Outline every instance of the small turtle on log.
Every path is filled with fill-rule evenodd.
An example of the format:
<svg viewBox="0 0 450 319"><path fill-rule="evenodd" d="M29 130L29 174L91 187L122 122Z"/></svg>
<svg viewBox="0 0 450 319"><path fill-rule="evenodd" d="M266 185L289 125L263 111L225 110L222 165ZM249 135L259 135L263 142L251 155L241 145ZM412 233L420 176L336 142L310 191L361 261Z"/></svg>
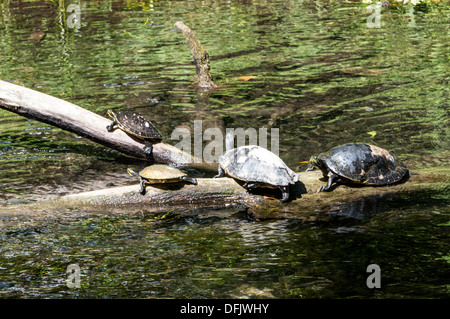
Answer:
<svg viewBox="0 0 450 319"><path fill-rule="evenodd" d="M161 184L170 183L185 182L190 183L196 185L197 181L195 178L189 177L183 172L176 168L166 165L157 164L146 167L138 173L129 168L128 167L127 172L132 176L134 176L140 179L140 192L143 196L145 193L145 184Z"/></svg>
<svg viewBox="0 0 450 319"><path fill-rule="evenodd" d="M111 110L108 110L108 114L113 120L111 124L105 128L110 132L114 131L117 127L129 134L139 139L144 140L145 146L143 150L148 158L151 156L153 148L153 143L158 143L162 141L162 136L151 122L143 116L139 114L134 112L126 111L116 113Z"/></svg>

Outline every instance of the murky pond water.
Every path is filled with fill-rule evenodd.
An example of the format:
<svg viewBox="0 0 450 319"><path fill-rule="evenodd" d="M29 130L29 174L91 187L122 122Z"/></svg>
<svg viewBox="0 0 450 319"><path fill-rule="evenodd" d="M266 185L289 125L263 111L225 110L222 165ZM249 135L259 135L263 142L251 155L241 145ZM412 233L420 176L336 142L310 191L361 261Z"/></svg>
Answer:
<svg viewBox="0 0 450 319"><path fill-rule="evenodd" d="M326 298L362 297L367 298L448 298L448 211L438 196L427 201L434 203L419 213L416 206L406 201L399 207L364 219L338 218L326 223L303 223L293 220L253 221L241 213L225 218L210 212L198 212L196 216L166 218L159 220L138 214L118 216L79 216L68 222L50 222L2 231L0 290L2 297L93 298ZM367 267L375 263L381 268L381 289L368 289L366 282L368 276ZM78 265L80 288L69 288L66 281L70 277L66 272L68 265ZM74 278L68 282L74 284Z"/></svg>
<svg viewBox="0 0 450 319"><path fill-rule="evenodd" d="M449 67L448 2L428 2L414 8L395 6L381 9L380 28L367 27L368 5L354 2L302 1L108 1L80 1L81 28L73 30L67 26L67 1L1 1L0 10L0 79L17 83L69 101L105 116L108 108L136 110L152 119L169 144L171 133L177 127L193 128L193 120L202 120L203 128L269 128L279 128L279 155L292 169L305 169L298 162L338 144L357 141L375 144L390 150L414 169L449 166L448 95ZM243 211L201 210L155 217L132 211L118 215L77 211L55 218L14 222L14 216L0 215L0 297L63 298L173 298L249 298L444 298L450 296L449 217L449 192L445 190L357 209L355 214L336 216L325 222L304 223L297 220L255 221ZM0 109L0 197L3 207L116 185L132 184L125 168L140 163L67 132ZM195 68L183 37L172 25L181 20L191 27L210 54L214 79L220 87L205 98L193 89ZM381 268L381 289L368 289L366 267L375 263ZM68 289L66 269L71 264L79 265L81 288ZM249 81L240 81L240 76L256 76Z"/></svg>

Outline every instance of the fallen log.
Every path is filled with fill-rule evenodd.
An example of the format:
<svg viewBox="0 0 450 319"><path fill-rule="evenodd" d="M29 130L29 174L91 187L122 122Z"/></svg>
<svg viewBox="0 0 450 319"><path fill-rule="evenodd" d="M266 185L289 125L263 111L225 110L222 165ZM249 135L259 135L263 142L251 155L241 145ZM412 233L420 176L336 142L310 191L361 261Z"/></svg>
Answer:
<svg viewBox="0 0 450 319"><path fill-rule="evenodd" d="M243 210L250 216L258 220L287 218L305 221L326 221L335 216L358 218L358 214L369 214L374 206L409 197L412 203L414 198L423 193L448 193L450 170L448 166L437 169L420 171L402 183L389 186L355 186L339 185L330 192L317 192L318 187L324 184L321 171L303 172L298 173L300 180L291 190L292 201L284 203L273 197L281 197L276 189L269 198L261 193L250 193L232 178L198 178L198 185L178 184L147 185L145 196L140 194L138 184L111 188L64 196L54 200L37 202L32 204L2 207L0 211L0 220L7 220L9 224L15 219L27 222L43 219L72 218L78 214L96 213L101 214L122 214L139 213L151 216L169 213L184 215L190 215L201 209L209 208L217 210L231 207L230 215Z"/></svg>
<svg viewBox="0 0 450 319"><path fill-rule="evenodd" d="M217 87L215 83L212 80L210 69L210 63L208 51L202 47L201 43L197 39L195 35L190 28L186 26L183 22L179 21L173 25L182 32L186 39L195 63L196 67L196 75L195 80L196 86L200 89L205 90L209 90Z"/></svg>
<svg viewBox="0 0 450 319"><path fill-rule="evenodd" d="M112 132L106 131L106 126L110 124L111 120L88 110L71 103L43 93L4 81L0 81L0 108L7 110L26 117L46 123L71 132L105 146L116 150L127 155L144 160L148 160L143 150L145 145L142 141L133 138L129 135L119 129ZM194 158L194 157L171 145L164 143L158 143L153 145L153 158L156 163L160 163L171 164L179 166L188 166L213 171L217 168Z"/></svg>

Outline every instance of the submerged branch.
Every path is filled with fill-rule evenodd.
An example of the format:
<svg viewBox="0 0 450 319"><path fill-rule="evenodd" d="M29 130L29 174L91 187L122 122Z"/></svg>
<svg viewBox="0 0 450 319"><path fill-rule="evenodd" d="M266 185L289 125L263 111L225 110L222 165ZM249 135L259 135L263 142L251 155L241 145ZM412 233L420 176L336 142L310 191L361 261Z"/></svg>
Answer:
<svg viewBox="0 0 450 319"><path fill-rule="evenodd" d="M175 27L179 29L182 32L186 39L188 44L196 66L196 84L199 88L204 89L211 89L217 87L212 80L210 69L210 63L208 51L204 49L190 28L186 26L183 22L179 21L175 23Z"/></svg>

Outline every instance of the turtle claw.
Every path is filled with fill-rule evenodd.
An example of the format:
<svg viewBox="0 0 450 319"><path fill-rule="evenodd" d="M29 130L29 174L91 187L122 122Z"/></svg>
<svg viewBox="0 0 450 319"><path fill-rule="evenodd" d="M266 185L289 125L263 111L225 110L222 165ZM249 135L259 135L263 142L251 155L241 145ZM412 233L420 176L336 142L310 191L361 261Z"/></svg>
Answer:
<svg viewBox="0 0 450 319"><path fill-rule="evenodd" d="M258 185L259 184L255 183L248 182L243 185L244 187L245 188L250 189L254 189L258 187Z"/></svg>
<svg viewBox="0 0 450 319"><path fill-rule="evenodd" d="M153 145L149 142L148 141L143 149L143 151L147 158L150 158L152 154L153 149Z"/></svg>
<svg viewBox="0 0 450 319"><path fill-rule="evenodd" d="M321 185L318 190L317 192L320 192L329 191L331 186L331 183L326 184L328 185Z"/></svg>
<svg viewBox="0 0 450 319"><path fill-rule="evenodd" d="M110 132L111 132L115 130L114 125L115 127L116 123L114 120L110 125L106 126L107 131Z"/></svg>

